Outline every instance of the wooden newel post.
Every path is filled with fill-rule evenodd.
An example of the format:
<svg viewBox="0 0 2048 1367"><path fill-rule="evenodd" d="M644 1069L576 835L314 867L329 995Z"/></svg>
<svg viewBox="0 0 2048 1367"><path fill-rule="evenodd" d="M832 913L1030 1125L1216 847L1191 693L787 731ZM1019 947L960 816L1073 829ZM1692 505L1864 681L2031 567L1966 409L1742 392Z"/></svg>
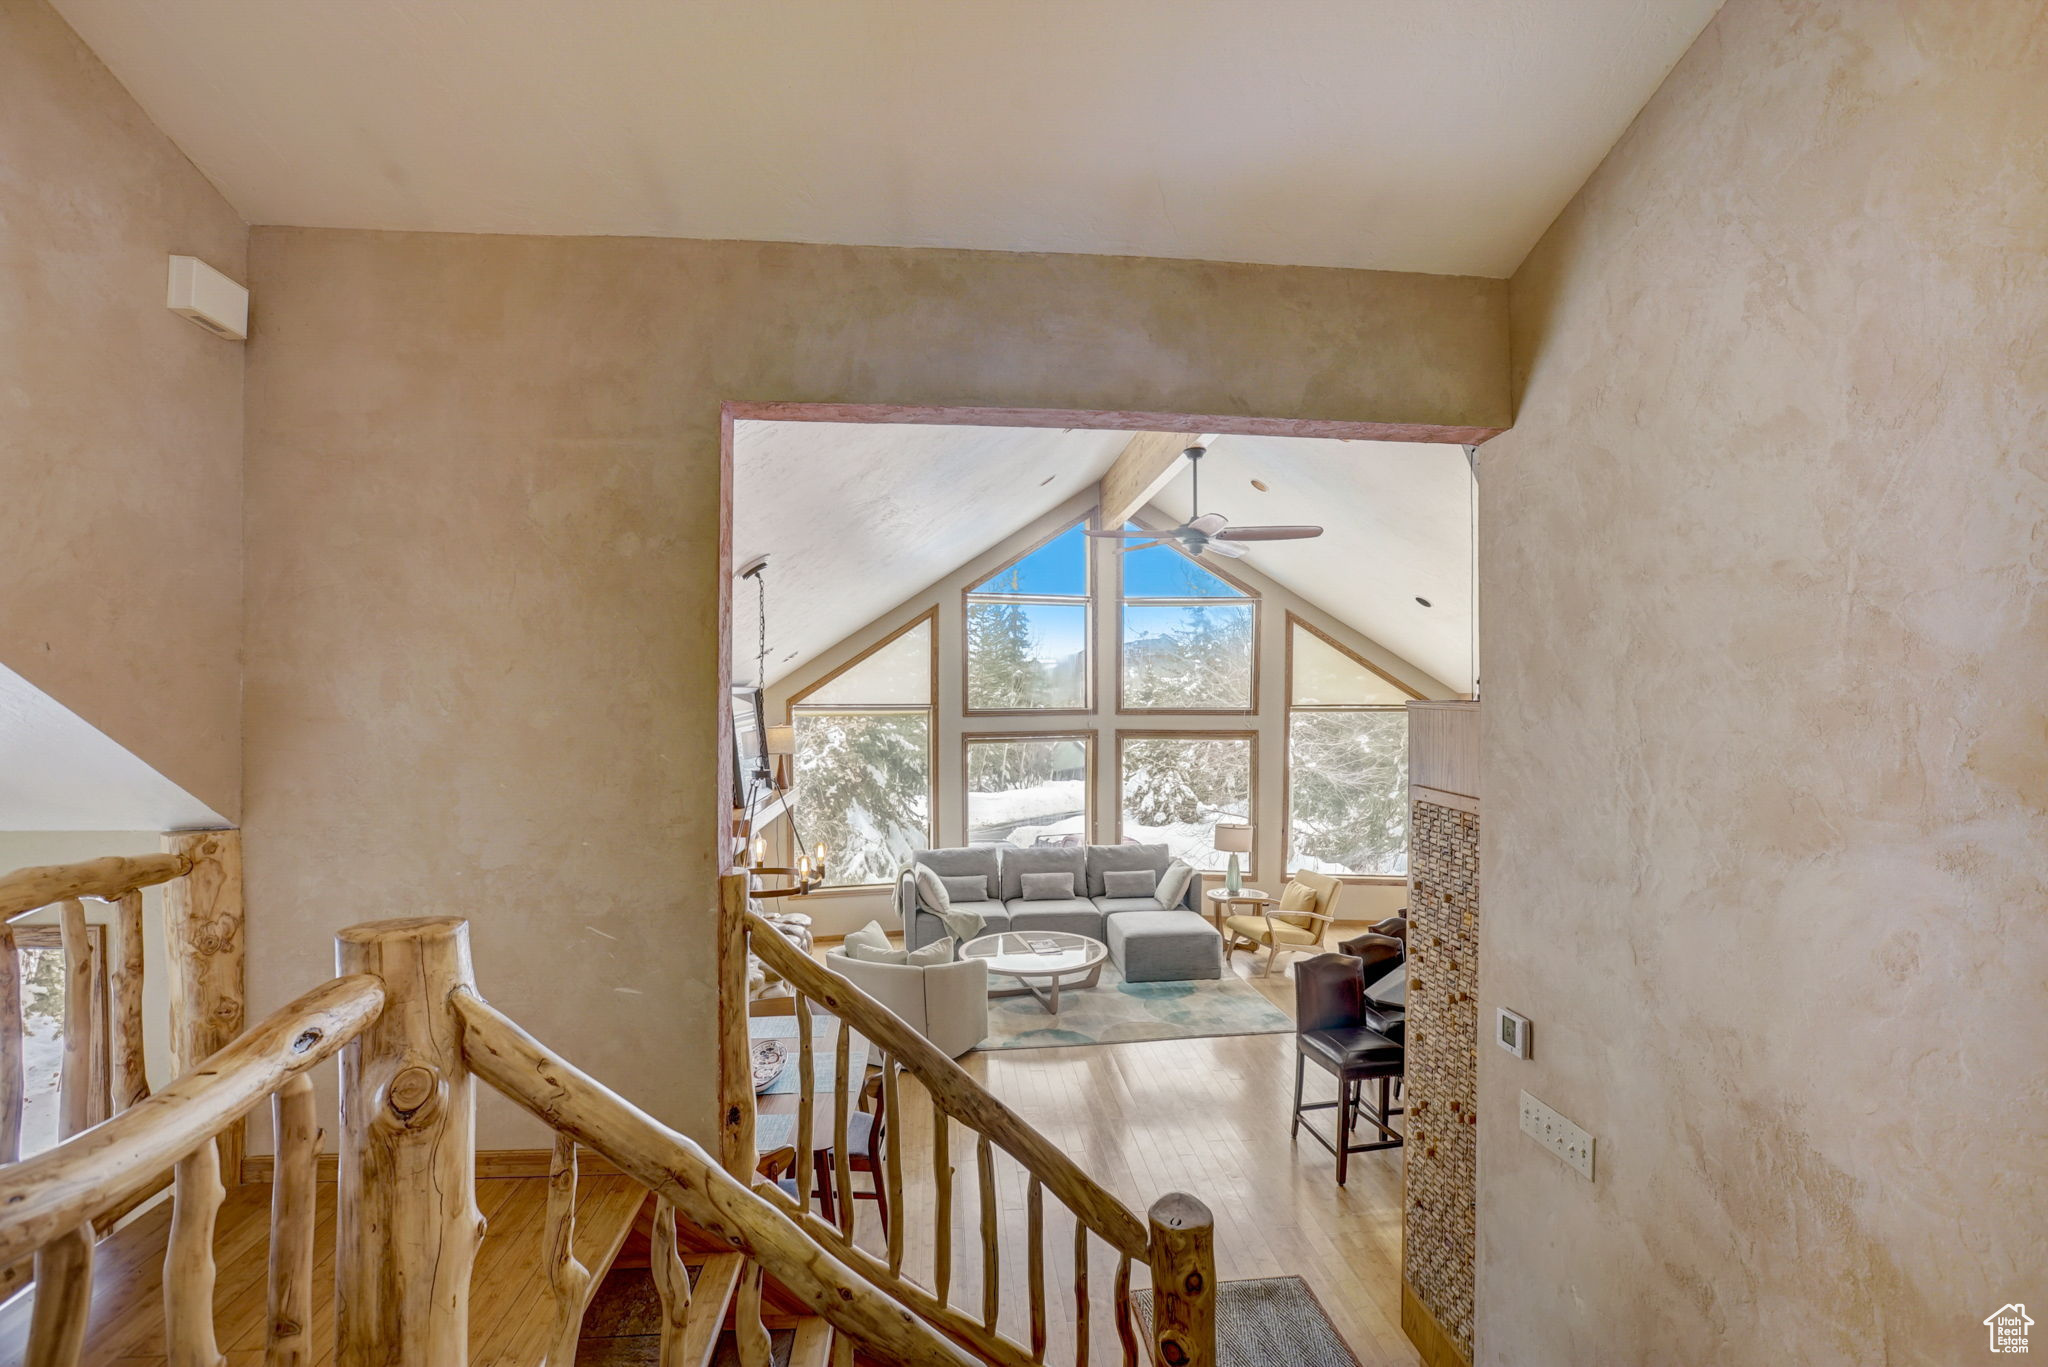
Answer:
<svg viewBox="0 0 2048 1367"><path fill-rule="evenodd" d="M472 1266L484 1225L474 1198L474 1084L463 1057L460 1022L448 999L456 987L474 987L466 922L451 917L371 922L337 934L337 973L376 975L386 985L387 1005L376 1023L341 1052L341 1114L336 1259L337 1367L440 1367L468 1362L468 1297Z"/></svg>
<svg viewBox="0 0 2048 1367"><path fill-rule="evenodd" d="M182 1075L238 1037L244 1029L244 959L242 850L239 830L173 832L162 837L163 851L190 860L189 873L164 884L163 908L171 1024L172 1074ZM229 1186L239 1185L244 1126L239 1121L221 1136L220 1155L223 1181Z"/></svg>
<svg viewBox="0 0 2048 1367"><path fill-rule="evenodd" d="M1185 1193L1168 1193L1148 1210L1150 1259L1154 1288L1153 1361L1156 1367L1213 1367L1216 1362L1215 1333L1215 1273L1212 1212L1198 1199Z"/></svg>

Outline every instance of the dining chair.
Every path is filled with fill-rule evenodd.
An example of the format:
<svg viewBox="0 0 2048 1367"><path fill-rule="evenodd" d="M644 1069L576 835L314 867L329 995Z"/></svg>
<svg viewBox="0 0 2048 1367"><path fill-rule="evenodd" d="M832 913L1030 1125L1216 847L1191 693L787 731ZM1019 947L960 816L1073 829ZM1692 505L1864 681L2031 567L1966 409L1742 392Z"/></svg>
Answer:
<svg viewBox="0 0 2048 1367"><path fill-rule="evenodd" d="M855 1189L847 1193L836 1193L834 1180L837 1164L836 1148L829 1144L814 1150L814 1188L820 1204L820 1216L828 1223L836 1223L837 1199L875 1200L879 1217L886 1230L889 1219L887 1190L881 1174L887 1140L887 1121L881 1071L873 1069L858 1095L858 1108L849 1115L847 1138L849 1175L865 1173L868 1177L868 1190Z"/></svg>

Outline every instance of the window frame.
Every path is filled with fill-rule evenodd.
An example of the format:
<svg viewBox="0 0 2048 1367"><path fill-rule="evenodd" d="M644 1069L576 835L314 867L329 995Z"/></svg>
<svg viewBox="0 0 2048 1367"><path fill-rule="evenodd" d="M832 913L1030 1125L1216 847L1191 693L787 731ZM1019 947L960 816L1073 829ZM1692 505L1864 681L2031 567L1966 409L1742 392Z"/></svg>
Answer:
<svg viewBox="0 0 2048 1367"><path fill-rule="evenodd" d="M1261 635L1263 628L1263 599L1257 590L1223 569L1188 554L1170 541L1162 548L1179 555L1239 591L1241 598L1199 597L1141 597L1134 600L1124 592L1123 555L1112 550L1116 558L1115 589L1116 622L1114 671L1115 710L1118 714L1191 716L1256 717L1260 710L1261 682ZM1125 692L1126 610L1134 603L1139 606L1156 607L1215 606L1249 606L1251 615L1249 702L1244 707L1144 707L1128 705ZM1154 530L1131 518L1130 524Z"/></svg>
<svg viewBox="0 0 2048 1367"><path fill-rule="evenodd" d="M937 845L938 769L938 695L939 684L938 609L934 604L791 695L784 705L784 724L794 727L798 715L871 715L885 713L924 713L927 725L926 758L926 797L927 813L924 834L927 849ZM930 644L928 652L928 701L924 704L808 704L805 699L927 622L930 627ZM814 898L871 894L892 888L891 882L821 886L790 901L795 903ZM794 847L794 795L798 787L793 783L789 829L781 839L790 849ZM793 854L787 862L792 865L797 861Z"/></svg>
<svg viewBox="0 0 2048 1367"><path fill-rule="evenodd" d="M1124 796L1126 785L1125 745L1128 740L1168 739L1189 740L1242 740L1248 742L1248 815L1243 819L1257 829L1260 821L1259 734L1256 729L1231 729L1171 728L1118 728L1115 732L1115 810L1111 844L1121 844L1124 839ZM1249 882L1255 879L1257 867L1257 842L1255 838L1254 849L1243 857L1240 868L1242 877ZM1196 878L1221 877L1225 871L1196 868Z"/></svg>
<svg viewBox="0 0 2048 1367"><path fill-rule="evenodd" d="M1083 744L1086 760L1084 823L1085 843L1094 844L1098 833L1099 732L1094 729L1079 730L962 732L960 736L961 750L960 829L967 843L971 843L972 824L971 819L970 752L975 743L1029 741L1079 741Z"/></svg>
<svg viewBox="0 0 2048 1367"><path fill-rule="evenodd" d="M1292 729L1295 713L1407 712L1406 703L1296 705L1294 678L1294 629L1299 627L1414 700L1425 700L1425 696L1369 661L1331 635L1290 610L1284 614L1285 631L1283 680L1285 704L1281 716L1282 767L1281 772L1281 818L1280 833L1283 865L1291 865L1294 848L1292 837L1292 782L1293 774ZM1408 886L1408 874L1324 874L1342 883L1362 885Z"/></svg>
<svg viewBox="0 0 2048 1367"><path fill-rule="evenodd" d="M1096 711L1096 611L1098 588L1093 540L1084 540L1082 550L1084 587L1081 595L1006 594L978 592L973 585L995 577L1078 528L1089 530L1093 513L1063 524L990 572L971 581L961 589L960 648L961 716L966 717L1040 717L1093 715ZM1080 706L1053 708L976 708L972 704L969 620L972 607L979 601L999 604L1073 606L1082 608L1082 700Z"/></svg>

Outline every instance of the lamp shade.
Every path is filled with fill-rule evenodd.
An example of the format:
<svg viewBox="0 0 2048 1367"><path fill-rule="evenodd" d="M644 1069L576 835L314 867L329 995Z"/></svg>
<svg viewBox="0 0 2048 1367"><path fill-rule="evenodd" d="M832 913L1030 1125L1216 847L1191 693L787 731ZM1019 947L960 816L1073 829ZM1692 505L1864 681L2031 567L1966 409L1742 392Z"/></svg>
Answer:
<svg viewBox="0 0 2048 1367"><path fill-rule="evenodd" d="M794 754L795 748L794 726L788 725L776 725L765 727L765 742L766 752L771 755L786 756Z"/></svg>
<svg viewBox="0 0 2048 1367"><path fill-rule="evenodd" d="M1219 824L1214 828L1213 837L1214 847L1218 852L1248 854L1252 851L1254 828L1249 824Z"/></svg>

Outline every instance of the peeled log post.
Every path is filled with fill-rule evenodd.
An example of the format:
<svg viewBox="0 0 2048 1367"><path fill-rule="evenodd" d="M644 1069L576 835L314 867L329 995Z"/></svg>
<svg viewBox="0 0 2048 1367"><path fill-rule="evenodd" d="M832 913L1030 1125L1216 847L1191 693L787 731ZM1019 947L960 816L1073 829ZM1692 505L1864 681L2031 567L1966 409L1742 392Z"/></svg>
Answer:
<svg viewBox="0 0 2048 1367"><path fill-rule="evenodd" d="M474 1083L463 1057L461 1024L449 1001L454 990L474 986L466 923L451 917L377 922L348 928L336 936L339 972L372 974L384 983L387 1005L378 1020L342 1051L342 1110L336 1244L337 1367L445 1367L468 1362L468 1286L484 1223L474 1200Z"/></svg>
<svg viewBox="0 0 2048 1367"><path fill-rule="evenodd" d="M122 895L115 904L109 978L112 1007L110 1057L112 1080L112 1109L118 1112L138 1103L150 1095L146 1071L144 1045L144 955L141 894L138 889Z"/></svg>
<svg viewBox="0 0 2048 1367"><path fill-rule="evenodd" d="M163 837L164 851L189 861L189 873L165 885L163 909L174 1074L186 1073L241 1034L244 1020L244 961L241 838L237 830L176 832ZM221 1156L223 1175L230 1184L239 1184L244 1130L239 1120L222 1135Z"/></svg>
<svg viewBox="0 0 2048 1367"><path fill-rule="evenodd" d="M88 1324L95 1233L89 1221L63 1234L37 1251L34 1258L35 1288L25 1367L78 1367Z"/></svg>
<svg viewBox="0 0 2048 1367"><path fill-rule="evenodd" d="M720 1121L720 1160L726 1171L742 1183L749 1182L757 1161L751 1039L749 1033L747 882L745 875L730 874L720 877L716 950L718 986L717 1011ZM809 1162L809 1155L799 1154L799 1162Z"/></svg>
<svg viewBox="0 0 2048 1367"><path fill-rule="evenodd" d="M217 1215L226 1195L220 1179L218 1144L211 1137L176 1165L170 1235L163 1265L163 1295L167 1367L223 1367L213 1319L216 1267L213 1249Z"/></svg>
<svg viewBox="0 0 2048 1367"><path fill-rule="evenodd" d="M650 1263L662 1310L662 1322L659 1350L659 1367L683 1367L683 1348L691 1307L691 1288L687 1269L680 1256L674 1206L665 1198L656 1198L651 1242Z"/></svg>
<svg viewBox="0 0 2048 1367"><path fill-rule="evenodd" d="M63 1052L59 1082L59 1139L67 1139L90 1127L91 1113L94 1033L91 1006L93 991L92 960L89 931L82 904L75 899L62 902L59 908L65 993L63 1004Z"/></svg>
<svg viewBox="0 0 2048 1367"><path fill-rule="evenodd" d="M318 1129L311 1078L299 1073L273 1095L273 1127L277 1149L274 1168L268 1277L268 1326L266 1334L266 1367L310 1367L317 1357L312 1331L312 1303L316 1214L315 1193Z"/></svg>
<svg viewBox="0 0 2048 1367"><path fill-rule="evenodd" d="M16 938L12 928L0 922L0 1163L12 1163L20 1159L20 1139L25 1101L25 1074L20 969Z"/></svg>
<svg viewBox="0 0 2048 1367"><path fill-rule="evenodd" d="M575 1140L558 1132L554 1137L546 1210L545 1249L548 1283L556 1303L555 1333L546 1360L547 1367L573 1367L592 1273L574 1256L575 1209L577 1197L577 1157Z"/></svg>
<svg viewBox="0 0 2048 1367"><path fill-rule="evenodd" d="M1187 1193L1168 1193L1148 1210L1154 1294L1153 1359L1157 1367L1215 1367L1215 1276L1212 1214L1202 1202Z"/></svg>

